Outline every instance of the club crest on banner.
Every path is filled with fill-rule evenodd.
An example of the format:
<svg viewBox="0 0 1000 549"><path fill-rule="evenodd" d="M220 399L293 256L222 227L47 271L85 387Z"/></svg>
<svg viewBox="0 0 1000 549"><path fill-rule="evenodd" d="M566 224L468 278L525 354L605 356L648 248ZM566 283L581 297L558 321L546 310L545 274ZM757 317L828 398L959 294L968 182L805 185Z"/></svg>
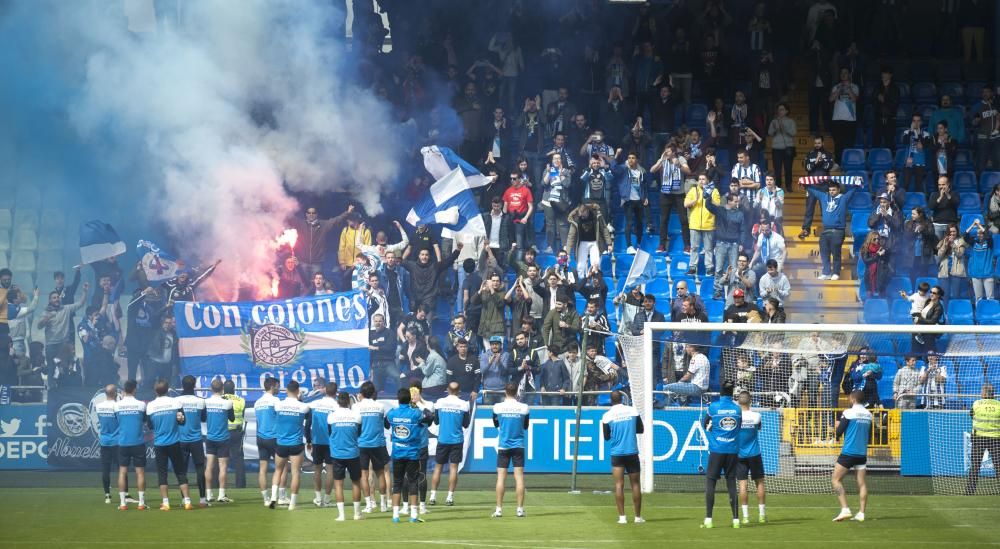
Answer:
<svg viewBox="0 0 1000 549"><path fill-rule="evenodd" d="M280 367L295 364L306 341L304 331L294 331L285 326L271 323L258 326L250 325L248 331L244 332L242 339L243 348L255 364L270 367Z"/></svg>

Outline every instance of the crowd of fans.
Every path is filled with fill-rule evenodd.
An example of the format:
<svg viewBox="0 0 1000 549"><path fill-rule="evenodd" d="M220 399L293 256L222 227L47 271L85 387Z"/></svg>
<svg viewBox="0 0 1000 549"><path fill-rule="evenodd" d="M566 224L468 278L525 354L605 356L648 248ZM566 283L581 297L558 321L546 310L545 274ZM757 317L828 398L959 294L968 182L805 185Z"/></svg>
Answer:
<svg viewBox="0 0 1000 549"><path fill-rule="evenodd" d="M416 377L431 396L454 378L480 390L488 403L509 381L542 393L542 404L567 404L578 391L599 391L628 382L614 334L640 334L645 321L786 322L784 307L791 295L783 214L786 194L804 191L791 177L796 162L812 177L849 173L845 160L859 142L904 152L899 170L864 176L862 188L824 181L809 187L801 238L810 235L816 205L821 205L821 280L841 278L841 250L855 197L874 189L878 204L867 208L867 237L854 231L864 295L884 296L894 275L938 276L932 296L974 291L976 299L994 298L993 234L1000 233L1000 186L983 199L981 221L959 227L966 191L953 187L959 150L966 151L977 175L1000 169L1000 125L990 84L967 111L955 96L942 95L927 124L916 110L907 129L895 129L904 89L876 60L901 53L897 48L916 35L893 2L784 2L684 1L624 7L605 3L513 0L465 6L479 16L449 14L447 2L382 2L392 29L393 53L381 53L385 30L372 5L355 1L354 50L374 92L393 105L419 145L450 145L493 180L475 190L487 235L442 238L434 226L409 227L366 216L353 206L322 219L323 201L310 202L301 218L288 221L300 236L294 250L280 258L275 270L277 298L360 289L370 297L372 376L381 391L392 391ZM58 272L42 318L31 318L35 300L0 271L13 358L8 379L31 386L86 383L95 387L118 379L122 361L129 378L177 377L177 338L169 312L172 301L190 299L212 266L155 287L140 282L127 306L118 304L126 280L114 259L94 267L97 288L79 290L79 269L68 286ZM702 394L723 364L707 360L703 345L664 345L656 376L677 401ZM942 3L940 20L955 31L926 54L983 59L984 4L972 0ZM813 366L785 357L754 357L754 368L787 368L778 383L828 388L835 404L839 377L820 379ZM808 71L809 133L816 135L811 151L794 150L803 131L791 116L787 98L794 90L793 65ZM655 255L660 277L643 288L619 286L638 249ZM404 212L434 181L416 174L388 211ZM907 294L916 323L936 323L935 298L928 305ZM847 392L875 376L850 370L843 378ZM26 344L27 321L45 329L45 341ZM904 208L923 197L925 180L935 181L924 207ZM895 378L905 396L915 383L909 374ZM415 153L411 174L425 173ZM824 146L823 131L833 137L833 151Z"/></svg>

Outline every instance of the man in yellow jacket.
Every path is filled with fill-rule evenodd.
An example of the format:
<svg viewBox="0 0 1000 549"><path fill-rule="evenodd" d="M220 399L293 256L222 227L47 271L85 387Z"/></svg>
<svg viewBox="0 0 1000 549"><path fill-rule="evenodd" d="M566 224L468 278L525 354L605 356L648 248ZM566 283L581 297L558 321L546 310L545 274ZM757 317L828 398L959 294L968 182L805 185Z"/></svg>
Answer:
<svg viewBox="0 0 1000 549"><path fill-rule="evenodd" d="M362 251L358 244L369 246L372 241L370 229L360 225L361 215L355 211L348 216L346 225L341 232L338 250L338 259L343 277L341 288L350 288L350 281L354 268L356 255Z"/></svg>
<svg viewBox="0 0 1000 549"><path fill-rule="evenodd" d="M688 209L691 246L688 275L696 275L699 259L699 248L703 250L705 255L706 276L714 276L714 241L715 217L706 206L706 200L710 199L714 205L719 206L721 201L719 193L710 182L705 173L699 173L697 180L697 185L689 190L685 198L684 205Z"/></svg>
<svg viewBox="0 0 1000 549"><path fill-rule="evenodd" d="M992 385L984 382L981 392L981 399L974 402L970 414L972 418L972 449L966 491L966 495L975 495L984 454L988 452L995 469L1000 462L1000 402L994 398L994 389Z"/></svg>

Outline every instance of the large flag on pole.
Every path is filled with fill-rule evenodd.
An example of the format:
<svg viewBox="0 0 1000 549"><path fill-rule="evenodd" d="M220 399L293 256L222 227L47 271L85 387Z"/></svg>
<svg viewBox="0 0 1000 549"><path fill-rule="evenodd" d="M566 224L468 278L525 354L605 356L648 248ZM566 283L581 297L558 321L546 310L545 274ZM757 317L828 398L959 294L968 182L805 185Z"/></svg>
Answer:
<svg viewBox="0 0 1000 549"><path fill-rule="evenodd" d="M111 225L98 220L93 220L81 223L79 230L79 241L82 264L87 264L124 254L126 250L125 244Z"/></svg>
<svg viewBox="0 0 1000 549"><path fill-rule="evenodd" d="M483 175L480 171L459 156L451 149L447 147L441 147L434 145L420 149L424 159L424 165L428 172L436 179L442 179L450 172L456 168L460 169L468 183L469 187L474 188L486 185L493 179L489 176Z"/></svg>
<svg viewBox="0 0 1000 549"><path fill-rule="evenodd" d="M647 252L643 250L637 250L635 257L623 287L626 290L635 286L645 284L654 279L657 271L653 257Z"/></svg>
<svg viewBox="0 0 1000 549"><path fill-rule="evenodd" d="M439 224L443 226L442 234L448 237L452 234L460 232L480 236L486 236L485 225L468 181L460 169L456 167L432 185L426 195L411 209L406 218L407 222L414 226L418 224Z"/></svg>

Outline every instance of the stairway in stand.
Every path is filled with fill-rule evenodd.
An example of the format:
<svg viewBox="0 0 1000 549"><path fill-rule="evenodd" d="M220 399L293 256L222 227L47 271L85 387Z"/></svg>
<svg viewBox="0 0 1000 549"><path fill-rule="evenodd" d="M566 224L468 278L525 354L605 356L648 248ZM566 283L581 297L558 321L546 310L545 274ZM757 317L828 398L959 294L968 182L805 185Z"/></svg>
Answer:
<svg viewBox="0 0 1000 549"><path fill-rule="evenodd" d="M840 281L817 280L822 271L819 253L819 234L822 229L821 216L817 205L810 235L804 239L798 239L805 211L806 195L802 188L795 185L792 193L786 192L783 215L784 231L788 256L783 270L790 281L792 292L785 306L789 322L802 323L838 323L853 324L861 320L861 305L858 299L857 288L856 260L852 254L853 239L849 229L842 248L842 267L839 273ZM812 137L809 133L808 114L807 83L800 77L795 89L788 96L789 115L795 120L797 129L796 150L793 172L794 181L805 175L803 159L812 147ZM833 151L833 140L827 135L824 140L826 151ZM797 69L796 74L805 75L807 71ZM770 142L767 157L770 165Z"/></svg>

